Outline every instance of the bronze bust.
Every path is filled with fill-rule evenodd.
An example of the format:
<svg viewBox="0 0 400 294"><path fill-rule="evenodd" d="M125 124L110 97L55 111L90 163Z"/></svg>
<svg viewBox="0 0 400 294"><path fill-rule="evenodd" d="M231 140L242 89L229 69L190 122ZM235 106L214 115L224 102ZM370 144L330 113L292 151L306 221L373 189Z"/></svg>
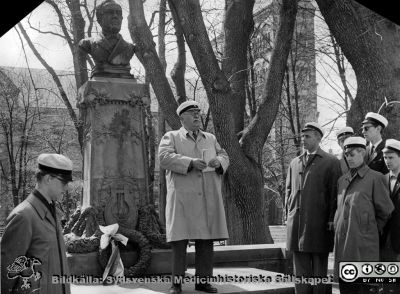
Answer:
<svg viewBox="0 0 400 294"><path fill-rule="evenodd" d="M84 51L92 56L95 66L92 72L92 77L98 76L105 77L134 78L130 73L131 68L129 63L135 52L135 46L125 41L119 33L121 28L122 20L122 10L119 4L112 0L105 0L96 7L96 17L98 22L102 29L102 33L95 37L83 39L79 42L79 47Z"/></svg>

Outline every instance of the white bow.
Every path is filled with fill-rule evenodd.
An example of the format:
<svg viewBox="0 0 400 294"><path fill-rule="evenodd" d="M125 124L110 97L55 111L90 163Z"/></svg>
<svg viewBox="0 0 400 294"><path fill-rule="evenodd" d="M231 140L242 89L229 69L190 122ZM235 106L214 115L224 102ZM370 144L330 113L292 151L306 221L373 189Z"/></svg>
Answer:
<svg viewBox="0 0 400 294"><path fill-rule="evenodd" d="M111 241L111 239L113 239L122 243L126 246L128 241L128 238L121 234L117 234L119 227L118 223L116 223L111 225L105 226L99 226L101 231L104 233L101 237L100 242L100 249L104 249L108 246Z"/></svg>

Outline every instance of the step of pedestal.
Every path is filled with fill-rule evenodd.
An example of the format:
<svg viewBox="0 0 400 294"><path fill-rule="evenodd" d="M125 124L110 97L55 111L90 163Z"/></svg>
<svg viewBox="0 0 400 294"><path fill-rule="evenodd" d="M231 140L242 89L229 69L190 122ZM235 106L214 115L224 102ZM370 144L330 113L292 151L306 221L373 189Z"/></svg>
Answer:
<svg viewBox="0 0 400 294"><path fill-rule="evenodd" d="M284 255L285 251L281 244L260 244L256 245L242 245L220 246L214 246L214 267L248 267L257 268L279 272L285 272L286 260ZM82 254L67 254L67 257L71 274L76 275L84 275L101 276L102 272L97 260L97 252ZM171 250L167 249L155 249L152 253L152 257L151 264L147 271L147 274L170 274L171 270ZM125 267L133 266L137 259L136 253L131 253L120 251ZM195 258L194 245L188 248L187 261L189 267L193 266Z"/></svg>
<svg viewBox="0 0 400 294"><path fill-rule="evenodd" d="M222 281L217 283L211 283L218 289L218 293L229 294L249 293L256 294L294 294L294 286L292 282L277 283L275 279L279 273L252 268L244 267L232 267L228 268L214 268L214 276L229 277L233 279L237 278L237 282L226 282ZM126 293L137 294L144 294L167 293L171 285L168 283L157 282L159 283L129 283L111 286L93 285L77 285L73 284L71 287L71 294L122 294ZM194 290L194 284L190 282L183 284L182 290L184 294L195 293L205 293ZM192 267L187 270L187 276L194 276L194 270ZM265 277L265 281L255 282L255 277ZM243 280L247 278L247 283ZM249 282L251 278L254 282Z"/></svg>

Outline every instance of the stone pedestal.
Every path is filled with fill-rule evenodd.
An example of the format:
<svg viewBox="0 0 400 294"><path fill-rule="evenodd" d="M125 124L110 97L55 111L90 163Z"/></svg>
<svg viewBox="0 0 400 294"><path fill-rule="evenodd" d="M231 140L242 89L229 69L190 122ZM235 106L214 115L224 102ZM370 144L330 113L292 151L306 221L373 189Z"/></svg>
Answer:
<svg viewBox="0 0 400 294"><path fill-rule="evenodd" d="M96 77L90 80L79 89L78 105L84 122L84 186L82 208L89 206L96 207L103 215L107 225L117 223L122 226L132 229L136 227L138 207L148 203L147 165L145 143L145 112L145 105L150 102L147 94L146 85L136 83L135 79L105 78Z"/></svg>

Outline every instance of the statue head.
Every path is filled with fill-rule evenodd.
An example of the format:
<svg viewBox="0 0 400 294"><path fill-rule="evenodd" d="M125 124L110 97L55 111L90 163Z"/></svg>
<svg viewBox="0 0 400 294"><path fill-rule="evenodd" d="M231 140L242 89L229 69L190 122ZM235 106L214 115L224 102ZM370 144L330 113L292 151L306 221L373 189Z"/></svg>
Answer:
<svg viewBox="0 0 400 294"><path fill-rule="evenodd" d="M116 34L120 31L122 22L122 9L120 5L113 0L105 0L97 6L96 11L96 17L98 22L102 29L103 33L110 34Z"/></svg>

